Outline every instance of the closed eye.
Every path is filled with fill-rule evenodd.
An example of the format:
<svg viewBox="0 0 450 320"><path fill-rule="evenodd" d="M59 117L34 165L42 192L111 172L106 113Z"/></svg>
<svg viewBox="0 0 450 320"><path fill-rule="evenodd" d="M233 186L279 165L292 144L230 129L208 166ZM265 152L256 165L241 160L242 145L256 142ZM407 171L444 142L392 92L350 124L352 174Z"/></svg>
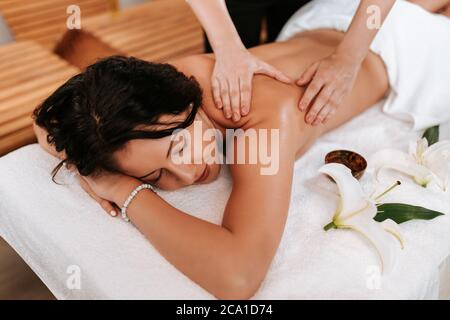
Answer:
<svg viewBox="0 0 450 320"><path fill-rule="evenodd" d="M168 158L172 149L174 140L171 140L166 156L166 158ZM142 180L147 177L155 173L157 171L155 170L143 176L139 177L137 177L138 180ZM159 170L159 174L158 177L152 182L154 183L158 182L162 175L163 168ZM183 150L184 148L184 143L182 148Z"/></svg>
<svg viewBox="0 0 450 320"><path fill-rule="evenodd" d="M162 173L162 169L160 169L159 172L158 176L155 178L145 179L148 177L152 175L156 172L156 170L150 173L140 177L136 177L137 179L142 181L146 180L150 182L150 181L153 182L157 182L161 177Z"/></svg>
<svg viewBox="0 0 450 320"><path fill-rule="evenodd" d="M157 178L153 180L153 183L157 183L160 179L162 175L163 169L160 169L159 172L159 174Z"/></svg>

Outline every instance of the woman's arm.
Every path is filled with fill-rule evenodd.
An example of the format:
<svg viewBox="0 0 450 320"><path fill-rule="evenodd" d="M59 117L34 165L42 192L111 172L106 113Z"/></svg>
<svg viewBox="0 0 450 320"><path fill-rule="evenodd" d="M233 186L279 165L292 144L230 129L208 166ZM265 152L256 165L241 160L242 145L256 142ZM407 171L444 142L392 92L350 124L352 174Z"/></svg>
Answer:
<svg viewBox="0 0 450 320"><path fill-rule="evenodd" d="M284 129L280 133L279 148L279 171L273 175L261 175L260 169L267 165L255 164L244 164L230 165L233 178L233 189L225 210L221 226L196 218L173 207L151 191L143 189L134 199L128 209L128 215L131 220L161 254L178 269L209 292L221 299L245 299L253 296L266 274L278 246L284 227L289 205L294 158L294 135L287 129L288 125L284 125ZM93 190L103 197L110 197L117 205L122 206L131 191L142 182L135 180L110 180L106 175L104 180L87 180ZM293 115L280 115L286 122ZM102 190L110 195L102 194ZM271 127L266 124L264 128Z"/></svg>
<svg viewBox="0 0 450 320"><path fill-rule="evenodd" d="M308 124L316 125L320 123L325 122L332 116L345 98L351 91L362 62L369 52L370 45L395 2L395 0L361 0L359 7L345 36L340 44L332 55L311 65L300 77L297 84L302 86L308 84L305 93L299 103L300 110L305 111L309 108L305 120ZM379 15L380 21L380 26L373 27L372 15ZM378 9L372 12L372 8Z"/></svg>

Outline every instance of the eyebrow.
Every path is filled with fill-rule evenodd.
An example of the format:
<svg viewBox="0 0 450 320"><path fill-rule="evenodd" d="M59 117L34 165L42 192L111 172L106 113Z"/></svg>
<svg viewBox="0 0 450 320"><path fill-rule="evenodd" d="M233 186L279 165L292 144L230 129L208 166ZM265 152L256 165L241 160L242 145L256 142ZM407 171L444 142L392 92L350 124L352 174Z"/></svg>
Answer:
<svg viewBox="0 0 450 320"><path fill-rule="evenodd" d="M173 146L173 142L176 141L172 139L169 146L166 156L166 158L168 158L171 150ZM136 178L140 180L144 178L145 178L150 175L154 173L155 172L157 171L155 170L143 176L139 177Z"/></svg>

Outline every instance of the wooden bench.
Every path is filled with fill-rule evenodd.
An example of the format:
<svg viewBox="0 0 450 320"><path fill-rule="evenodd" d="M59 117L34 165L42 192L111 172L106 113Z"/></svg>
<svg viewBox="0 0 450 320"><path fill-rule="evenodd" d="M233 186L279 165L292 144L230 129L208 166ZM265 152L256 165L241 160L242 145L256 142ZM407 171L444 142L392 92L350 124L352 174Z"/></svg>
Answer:
<svg viewBox="0 0 450 320"><path fill-rule="evenodd" d="M78 5L81 10L81 22L85 18L105 12L110 11L112 2L108 0L6 0L0 0L0 12L3 16L10 27L17 40L32 40L37 42L44 47L52 50L57 42L62 36L67 29L66 22L69 16L66 11L68 6L73 5Z"/></svg>
<svg viewBox="0 0 450 320"><path fill-rule="evenodd" d="M179 56L202 53L203 49L202 29L194 14L185 0L159 0L140 5L115 13L105 13L97 16L84 19L81 30L68 30L54 51L72 64L82 69L102 57L118 54L134 56L149 61L162 61Z"/></svg>
<svg viewBox="0 0 450 320"><path fill-rule="evenodd" d="M36 43L30 42L17 42L0 47L0 156L19 147L36 141L32 127L31 111L57 88L72 76L78 73L78 69L70 65L54 54L49 52Z"/></svg>

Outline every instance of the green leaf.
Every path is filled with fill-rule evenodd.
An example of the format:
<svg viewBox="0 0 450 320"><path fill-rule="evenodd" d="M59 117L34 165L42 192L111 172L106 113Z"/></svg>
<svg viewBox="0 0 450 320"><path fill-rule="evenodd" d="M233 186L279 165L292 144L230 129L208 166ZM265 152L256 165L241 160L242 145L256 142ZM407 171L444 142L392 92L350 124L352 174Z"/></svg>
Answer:
<svg viewBox="0 0 450 320"><path fill-rule="evenodd" d="M425 131L422 137L427 139L429 147L430 146L439 141L439 125L428 128L426 131Z"/></svg>
<svg viewBox="0 0 450 320"><path fill-rule="evenodd" d="M387 219L391 219L398 224L411 220L416 219L425 220L429 220L433 219L438 216L443 215L443 213L427 209L422 207L404 204L398 203L386 203L378 206L378 211L374 219L379 222L381 222Z"/></svg>

